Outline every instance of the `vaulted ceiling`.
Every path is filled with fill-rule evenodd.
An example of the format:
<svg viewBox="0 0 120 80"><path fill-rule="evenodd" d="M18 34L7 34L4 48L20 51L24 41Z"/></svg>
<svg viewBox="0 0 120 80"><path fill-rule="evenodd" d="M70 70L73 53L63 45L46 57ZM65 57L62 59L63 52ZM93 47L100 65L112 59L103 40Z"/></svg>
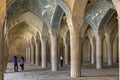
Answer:
<svg viewBox="0 0 120 80"><path fill-rule="evenodd" d="M15 0L15 1L9 4L7 12L8 15L7 16L8 21L19 16L24 13L28 11L31 11L32 12L40 18L46 23L49 28L58 28L61 21L62 17L64 13L63 9L60 7L56 1L57 0Z"/></svg>
<svg viewBox="0 0 120 80"><path fill-rule="evenodd" d="M87 23L91 25L91 27L95 30L103 30L108 22L111 18L115 12L114 5L113 7L112 1L108 0L98 0L96 3L91 6L86 10L85 19Z"/></svg>

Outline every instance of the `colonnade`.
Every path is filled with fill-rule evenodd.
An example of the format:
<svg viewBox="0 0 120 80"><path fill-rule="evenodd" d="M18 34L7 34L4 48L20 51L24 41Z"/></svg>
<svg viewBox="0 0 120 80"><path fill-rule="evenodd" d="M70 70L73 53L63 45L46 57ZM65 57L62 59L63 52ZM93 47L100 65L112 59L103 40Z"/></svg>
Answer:
<svg viewBox="0 0 120 80"><path fill-rule="evenodd" d="M44 37L44 38L39 39L35 40L33 39L27 43L28 47L27 45L26 52L28 53L26 57L26 62L29 63L33 64L40 65L41 62L41 67L43 68L47 68L47 54L48 56L47 49L47 38ZM70 34L71 41L70 42L71 46L70 46L72 50L71 51L71 76L73 77L77 76L76 77L80 76L81 72L80 73L80 68L83 62L82 60L83 56L81 56L85 53L83 53L83 49L84 39L80 38L79 31L78 32L76 31L71 31ZM95 43L93 39L90 40L91 50L91 56L90 54L91 60L91 64L95 64L96 61L96 69L102 69L103 67L103 41L104 31L96 31L95 34ZM59 69L59 65L58 58L59 60L58 47L57 41L58 35L56 31L55 31L50 30L50 34L51 48L51 70L54 71L58 71ZM109 35L108 37L107 35L106 39L108 48L107 54L108 52L107 57L108 57L107 59L107 63L108 65L112 65L113 63L113 43ZM63 44L65 49L64 50L64 58L65 58L64 60L66 65L68 65L70 61L69 60L69 47L67 42L64 38L63 40ZM41 61L40 59L41 56ZM41 48L41 50L39 49ZM95 56L96 54L96 58ZM79 43L80 42L82 43ZM41 44L41 47L40 46ZM79 47L76 47L77 46Z"/></svg>
<svg viewBox="0 0 120 80"><path fill-rule="evenodd" d="M33 37L32 38L32 39L26 43L26 63L34 64L37 65L41 65L42 68L47 68L47 60L48 62L47 57L48 56L47 49L48 51L47 46L47 39L46 37L34 40L36 39ZM51 46L51 70L54 71L58 71L59 64L58 59L59 59L58 48L58 44L57 40L58 36L56 32L55 34L52 30L50 30L50 34ZM69 57L68 45L66 41L64 41L65 51L64 49L65 53L64 55L65 57L65 63L66 65L69 64L69 59L68 55Z"/></svg>
<svg viewBox="0 0 120 80"><path fill-rule="evenodd" d="M113 39L109 36L111 35L104 36L104 32L93 32L94 37L89 38L89 40L85 39L83 43L82 41L82 44L85 45L84 47L83 45L81 49L86 51L87 52L82 52L83 56L84 54L83 58L85 59L86 57L87 59L90 58L90 60L86 60L92 63L90 64L96 64L96 69L102 69L103 66L101 66L105 63L107 63L107 65L112 66L114 61L114 63L117 63L118 57L116 55L119 53L117 52L118 46L118 41L117 34L111 33L114 34L115 37L116 35L115 39ZM90 50L86 49L86 46L87 46L89 46L85 44L85 40L86 41L90 44ZM87 53L87 56L89 52L90 56L84 57ZM103 61L103 57L105 57L105 61ZM102 41L105 39L106 42ZM104 47L102 46L107 45ZM115 46L115 48L112 47ZM102 52L105 51L107 52ZM95 36L95 40L94 38ZM113 44L114 42L114 46ZM85 49L82 49L83 48Z"/></svg>
<svg viewBox="0 0 120 80"><path fill-rule="evenodd" d="M81 74L81 69L80 71L81 63L81 54L82 56L80 49L80 37L79 33L80 31L79 27L81 27L83 22L81 18L78 19L76 14L76 16L73 15L72 18L74 19L70 20L72 21L68 20L69 23L68 24L70 32L70 42L71 58L71 77L79 77ZM40 63L39 56L40 58L39 52L40 54L39 50L40 48L38 42L33 39L31 40L33 41L29 41L26 48L26 53L28 53L26 57L26 62L33 64L39 65ZM56 33L54 33L51 31L50 30L51 47L51 65L52 71L57 71L58 69L58 62L57 45L57 37L58 37ZM102 38L101 33L97 32L96 37L96 67L97 69L101 69L102 67ZM46 42L44 39L41 41L42 45L42 68L46 68L47 66L47 62L46 55L47 57L46 48ZM2 44L3 34L2 36L3 32L2 34L3 30L2 27L4 22L6 10L4 6L6 5L3 6L4 9L1 9L0 12L1 13L3 14L0 14L0 28L1 28L0 30L1 34L0 39L1 37L0 42L0 46L4 46ZM113 42L112 44L110 38L107 39L108 47L108 65L112 65L112 57L113 55L112 50ZM3 61L3 57L4 57L2 53L3 49L3 47L0 47L0 52L1 50L0 55L0 80L4 80L4 75L3 77L4 70L3 65L4 65ZM120 9L119 7L120 1L114 0L113 1L113 2L117 11L118 15L118 19L119 25L120 26ZM65 42L64 41L65 49L65 63L68 64L68 48ZM94 59L93 55L94 51L92 48L92 55L91 55L93 59L92 59L91 63L94 63ZM6 3L5 0L3 0L2 4ZM74 21L79 20L79 22L80 23ZM119 43L120 41L120 36L119 36ZM119 53L120 51L120 47L119 48ZM94 47L93 44L92 47ZM75 24L77 23L77 25ZM119 31L120 29L119 27ZM120 31L119 32L120 35L120 33ZM82 11L81 12L82 14ZM119 44L120 45L120 43Z"/></svg>

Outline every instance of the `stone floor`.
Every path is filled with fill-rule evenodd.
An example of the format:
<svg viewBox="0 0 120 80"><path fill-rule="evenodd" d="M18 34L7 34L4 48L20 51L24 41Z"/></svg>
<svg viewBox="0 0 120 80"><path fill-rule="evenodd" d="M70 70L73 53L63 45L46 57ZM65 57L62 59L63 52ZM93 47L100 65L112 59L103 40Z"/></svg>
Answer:
<svg viewBox="0 0 120 80"><path fill-rule="evenodd" d="M112 66L104 66L104 68L100 70L96 70L95 67L95 65L88 64L84 64L81 69L82 70L81 75L82 73L82 77L78 78L72 78L68 77L70 76L70 66L68 66L60 67L59 71L55 72L53 72L50 70L50 66L49 65L47 69L43 69L39 66L29 64L25 64L25 70L23 71L21 71L19 67L19 72L14 72L13 68L13 64L11 63L9 63L5 74L4 73L5 79L6 80L119 80L119 71L118 64L114 64L114 66L110 67Z"/></svg>

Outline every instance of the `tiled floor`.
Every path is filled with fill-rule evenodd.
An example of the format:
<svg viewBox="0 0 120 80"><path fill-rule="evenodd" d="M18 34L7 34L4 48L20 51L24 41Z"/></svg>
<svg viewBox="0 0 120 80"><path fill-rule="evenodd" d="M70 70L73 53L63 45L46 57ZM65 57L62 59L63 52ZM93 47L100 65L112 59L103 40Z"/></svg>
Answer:
<svg viewBox="0 0 120 80"><path fill-rule="evenodd" d="M87 64L84 65L81 70L82 77L78 78L70 78L70 69L69 67L71 66L68 66L60 67L59 71L55 72L52 72L50 68L50 67L49 65L47 69L43 69L39 66L37 66L29 64L25 64L25 71L20 71L20 67L19 70L19 72L14 72L13 68L13 64L11 62L10 64L9 62L8 67L5 74L5 80L119 80L118 77L119 73L118 64L111 67L109 66L104 66L104 69L98 70L95 69L95 65Z"/></svg>

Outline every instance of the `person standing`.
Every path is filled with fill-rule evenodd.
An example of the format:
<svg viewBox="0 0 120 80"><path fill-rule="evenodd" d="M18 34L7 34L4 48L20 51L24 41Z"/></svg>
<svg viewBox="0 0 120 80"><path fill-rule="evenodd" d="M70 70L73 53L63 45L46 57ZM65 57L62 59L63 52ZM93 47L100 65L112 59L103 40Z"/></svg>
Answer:
<svg viewBox="0 0 120 80"><path fill-rule="evenodd" d="M62 68L63 64L63 58L64 57L60 56L60 65Z"/></svg>
<svg viewBox="0 0 120 80"><path fill-rule="evenodd" d="M13 63L14 61L14 71L17 72L18 72L18 67L17 56L14 56Z"/></svg>
<svg viewBox="0 0 120 80"><path fill-rule="evenodd" d="M25 57L21 56L20 63L21 70L24 70L24 58Z"/></svg>

